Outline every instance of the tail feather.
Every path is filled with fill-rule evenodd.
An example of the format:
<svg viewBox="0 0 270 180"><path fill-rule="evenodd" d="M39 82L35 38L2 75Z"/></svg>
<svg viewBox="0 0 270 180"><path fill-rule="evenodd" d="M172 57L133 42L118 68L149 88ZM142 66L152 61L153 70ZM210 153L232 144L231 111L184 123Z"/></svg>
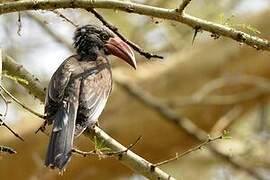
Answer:
<svg viewBox="0 0 270 180"><path fill-rule="evenodd" d="M66 103L68 104L63 104L58 110L54 119L53 127L47 152L46 158L45 161L45 165L50 167L53 168L58 168L59 170L63 170L70 159L72 151L74 135L75 126L76 114L76 109L73 103Z"/></svg>

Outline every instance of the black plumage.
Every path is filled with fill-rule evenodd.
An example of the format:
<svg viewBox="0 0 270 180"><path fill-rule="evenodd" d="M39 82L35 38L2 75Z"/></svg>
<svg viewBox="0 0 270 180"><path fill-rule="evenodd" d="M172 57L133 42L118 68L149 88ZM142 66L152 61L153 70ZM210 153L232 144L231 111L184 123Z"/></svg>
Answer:
<svg viewBox="0 0 270 180"><path fill-rule="evenodd" d="M88 127L95 125L101 113L104 108L112 88L112 79L111 68L107 56L108 55L112 54L121 58L131 65L136 69L136 64L133 52L129 47L129 46L111 33L100 27L92 25L86 25L76 30L74 38L74 46L77 51L77 54L70 57L64 61L53 75L50 81L47 93L45 105L45 113L48 123L53 125L52 131L45 161L45 165L53 168L64 169L71 156L71 151L73 147L73 138L78 136Z"/></svg>

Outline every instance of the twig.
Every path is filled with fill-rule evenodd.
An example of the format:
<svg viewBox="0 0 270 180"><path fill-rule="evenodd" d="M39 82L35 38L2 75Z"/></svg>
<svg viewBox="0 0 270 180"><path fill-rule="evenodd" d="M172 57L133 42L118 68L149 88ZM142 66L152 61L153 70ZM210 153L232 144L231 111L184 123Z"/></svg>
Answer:
<svg viewBox="0 0 270 180"><path fill-rule="evenodd" d="M118 151L105 153L105 155L111 156L112 155L119 155L119 158L121 158L122 154L125 153L126 153L130 150L138 143L142 136L139 136L134 143L130 144L126 149L122 151Z"/></svg>
<svg viewBox="0 0 270 180"><path fill-rule="evenodd" d="M16 154L17 152L11 148L9 147L4 146L0 146L0 152L3 153L1 152L12 154Z"/></svg>
<svg viewBox="0 0 270 180"><path fill-rule="evenodd" d="M32 13L26 12L25 14L30 18L36 22L39 26L41 26L43 30L57 42L57 43L62 44L70 51L73 52L74 50L74 49L71 44L72 43L70 43L65 39L61 37L49 28L41 17Z"/></svg>
<svg viewBox="0 0 270 180"><path fill-rule="evenodd" d="M56 10L52 10L52 12L62 18L66 21L70 23L72 25L77 28L78 26L79 28L79 25L75 23L64 15L58 11Z"/></svg>
<svg viewBox="0 0 270 180"><path fill-rule="evenodd" d="M104 17L98 13L95 9L91 8L90 7L87 11L92 13L95 17L103 23L103 25L110 29L112 31L125 42L129 45L136 51L140 54L148 59L155 58L163 59L163 57L159 55L152 54L148 52L145 51L136 44L130 41L120 33L119 34L118 28L117 28L104 19Z"/></svg>
<svg viewBox="0 0 270 180"><path fill-rule="evenodd" d="M159 168L155 168L153 172L151 168L152 164L142 158L131 151L130 150L125 153L121 153L121 158L119 158L118 154L114 154L114 155L118 160L138 173L141 174L150 179L157 179L172 180L176 179L171 176L165 173L160 169ZM104 145L112 150L116 152L124 152L128 149L127 148L123 146L116 141L99 128L99 127L95 126L92 130L90 129L89 129L84 133L94 141L96 138L98 142L102 142L106 143Z"/></svg>
<svg viewBox="0 0 270 180"><path fill-rule="evenodd" d="M123 153L127 153L127 151L131 149L138 143L141 138L141 136L139 136L134 143L129 145L125 150L121 151L107 152L103 152L97 149L90 151L87 152L79 150L79 149L74 148L73 147L72 152L80 155L84 157L88 156L89 155L96 155L101 156L99 155L109 156L118 155L120 159L121 158Z"/></svg>
<svg viewBox="0 0 270 180"><path fill-rule="evenodd" d="M18 12L18 20L17 22L18 26L17 33L20 37L21 35L22 24L21 19L21 12Z"/></svg>
<svg viewBox="0 0 270 180"><path fill-rule="evenodd" d="M87 152L79 150L80 149L73 148L72 150L72 154L73 153L80 155L84 157L91 155L97 155L96 150L89 151Z"/></svg>
<svg viewBox="0 0 270 180"><path fill-rule="evenodd" d="M177 12L182 14L184 11L184 10L191 1L192 0L183 0L178 9L177 8Z"/></svg>
<svg viewBox="0 0 270 180"><path fill-rule="evenodd" d="M40 9L45 10L52 10L62 8L81 8L85 9L94 8L100 8L117 10L124 11L129 13L133 13L159 18L180 22L189 26L193 28L197 26L202 28L200 29L211 33L227 37L235 40L241 43L244 43L259 50L265 50L270 51L270 44L269 40L263 39L235 29L230 27L225 26L217 23L212 22L192 16L185 13L181 14L174 9L168 9L145 5L131 2L127 1L111 0L101 0L97 1L81 0L66 0L62 1L56 0L40 0L30 1L23 0L19 1L8 1L0 4L0 14L4 14L13 12L29 10L36 10Z"/></svg>
<svg viewBox="0 0 270 180"><path fill-rule="evenodd" d="M220 135L220 136L213 138L212 138L209 136L207 140L204 142L180 154L176 154L176 156L170 159L157 163L153 165L153 168L166 164L179 159L180 158L181 158L195 151L202 149L202 147L203 147L209 144L210 143L220 139L223 139L223 135Z"/></svg>
<svg viewBox="0 0 270 180"><path fill-rule="evenodd" d="M12 100L26 110L35 115L43 119L44 119L44 115L42 115L36 112L29 108L21 102L18 100L8 91L0 84L0 87Z"/></svg>
<svg viewBox="0 0 270 180"><path fill-rule="evenodd" d="M13 130L4 122L7 115L8 109L8 104L11 102L7 101L7 100L1 92L0 95L1 97L5 103L5 111L3 115L1 115L2 117L2 119L0 119L0 126L3 126L7 128L14 136L23 141L25 140L18 134Z"/></svg>

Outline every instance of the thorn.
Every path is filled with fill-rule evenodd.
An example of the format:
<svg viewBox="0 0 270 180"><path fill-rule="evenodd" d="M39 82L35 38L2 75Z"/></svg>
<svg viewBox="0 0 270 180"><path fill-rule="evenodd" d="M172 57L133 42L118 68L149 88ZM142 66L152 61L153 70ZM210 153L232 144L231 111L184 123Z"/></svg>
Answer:
<svg viewBox="0 0 270 180"><path fill-rule="evenodd" d="M192 45L193 45L198 32L200 31L201 27L199 26L195 26L194 28L194 32L192 40Z"/></svg>

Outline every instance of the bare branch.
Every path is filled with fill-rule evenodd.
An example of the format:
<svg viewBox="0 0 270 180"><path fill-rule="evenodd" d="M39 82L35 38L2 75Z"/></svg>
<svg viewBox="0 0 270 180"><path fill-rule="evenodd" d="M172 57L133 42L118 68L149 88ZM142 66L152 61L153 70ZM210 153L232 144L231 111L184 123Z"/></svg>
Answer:
<svg viewBox="0 0 270 180"><path fill-rule="evenodd" d="M130 41L126 38L120 33L119 34L118 28L117 28L104 19L104 17L99 14L95 9L91 8L89 9L87 9L87 11L92 13L98 19L103 23L103 25L110 29L112 31L125 42L129 45L136 51L140 54L148 59L155 58L163 59L163 57L158 55L152 54L148 52L145 51L136 44Z"/></svg>
<svg viewBox="0 0 270 180"><path fill-rule="evenodd" d="M51 11L58 16L62 18L66 21L68 22L73 26L77 28L78 26L79 28L79 25L74 23L74 22L58 11L56 10Z"/></svg>
<svg viewBox="0 0 270 180"><path fill-rule="evenodd" d="M160 166L171 162L179 159L180 158L181 158L195 151L202 149L202 147L206 146L207 145L212 142L216 141L217 140L223 139L223 135L220 135L220 136L213 138L212 138L209 136L207 140L204 142L180 154L180 156L177 152L176 156L170 159L157 163L153 165L154 168Z"/></svg>
<svg viewBox="0 0 270 180"><path fill-rule="evenodd" d="M184 11L184 10L191 1L192 0L183 0L178 9L177 8L177 12L181 13L181 15Z"/></svg>
<svg viewBox="0 0 270 180"><path fill-rule="evenodd" d="M185 13L180 14L174 9L168 9L151 6L129 2L130 1L108 0L91 1L85 0L61 0L63 1L55 0L38 0L32 1L23 0L19 1L15 1L2 3L0 5L0 14L4 14L13 12L29 10L36 10L40 9L47 10L52 10L62 8L84 8L82 9L97 8L119 10L148 16L153 17L171 20L180 22L189 26L193 28L198 27L202 30L210 32L212 34L224 36L246 44L257 49L270 51L270 43L268 40L259 38L259 37L248 34L230 27L208 21L189 15Z"/></svg>
<svg viewBox="0 0 270 180"><path fill-rule="evenodd" d="M53 31L47 26L46 25L45 20L43 19L39 16L32 13L27 13L29 12L25 13L26 15L34 21L40 26L41 26L43 30L57 42L57 43L62 44L70 51L73 52L74 50L74 49L70 43L65 39L61 37Z"/></svg>
<svg viewBox="0 0 270 180"><path fill-rule="evenodd" d="M107 156L113 155L117 155L121 156L121 154L126 153L128 153L126 152L130 150L138 143L142 136L139 136L134 143L130 144L126 149L122 151L118 151L105 153L105 155L109 155Z"/></svg>
<svg viewBox="0 0 270 180"><path fill-rule="evenodd" d="M94 150L86 152L84 151L78 150L80 149L73 148L72 151L72 153L80 155L84 157L91 155L97 155L96 151Z"/></svg>
<svg viewBox="0 0 270 180"><path fill-rule="evenodd" d="M21 14L22 13L18 12L18 17L17 24L18 26L17 33L20 37L21 35L22 23L21 18Z"/></svg>

